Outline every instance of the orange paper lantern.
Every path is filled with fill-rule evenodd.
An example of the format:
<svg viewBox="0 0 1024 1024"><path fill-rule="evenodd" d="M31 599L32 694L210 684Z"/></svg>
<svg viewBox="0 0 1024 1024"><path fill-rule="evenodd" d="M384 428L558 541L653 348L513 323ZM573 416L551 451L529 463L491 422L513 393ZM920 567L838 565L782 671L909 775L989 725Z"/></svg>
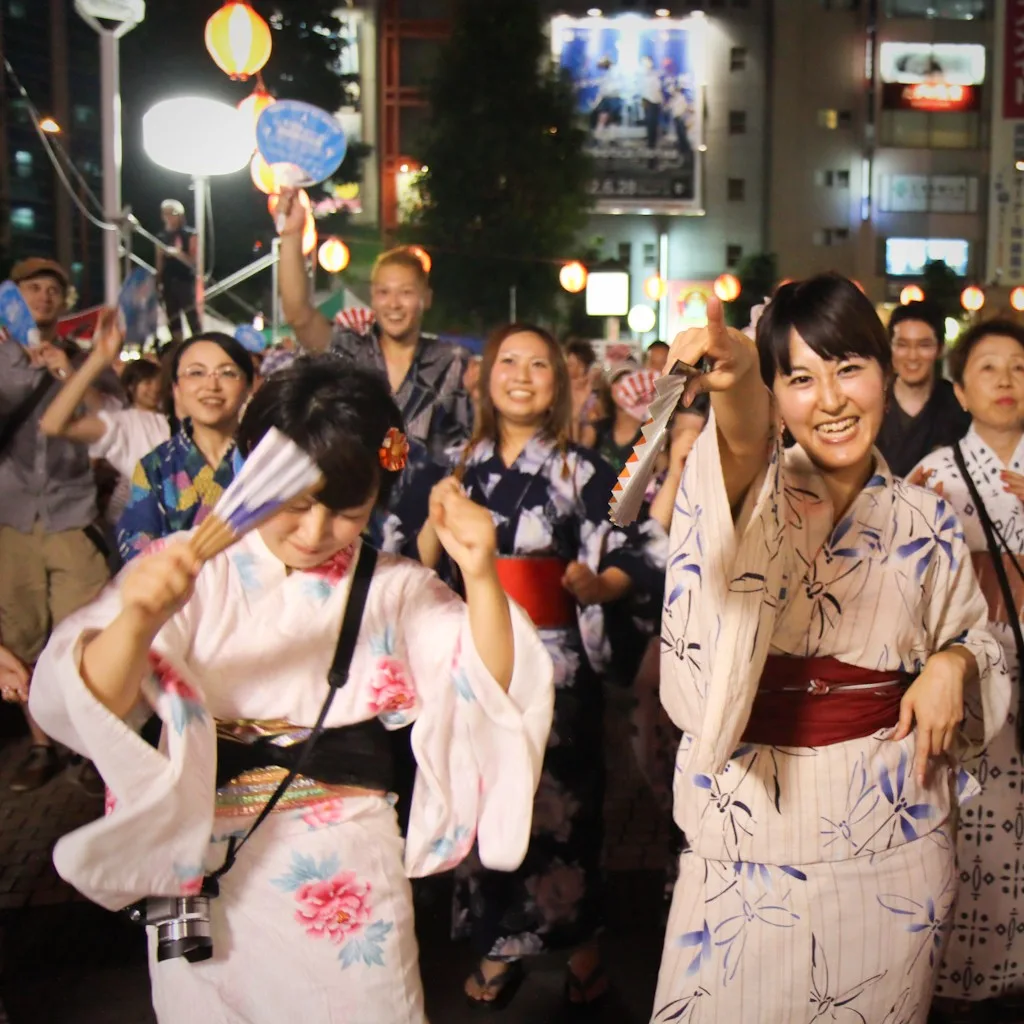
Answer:
<svg viewBox="0 0 1024 1024"><path fill-rule="evenodd" d="M979 286L972 285L965 288L961 293L961 304L964 309L970 312L977 312L985 305L985 293Z"/></svg>
<svg viewBox="0 0 1024 1024"><path fill-rule="evenodd" d="M249 118L254 127L263 111L269 106L276 102L275 98L267 91L261 79L255 89L248 97L239 103L237 109Z"/></svg>
<svg viewBox="0 0 1024 1024"><path fill-rule="evenodd" d="M206 47L217 66L233 79L245 80L265 66L271 54L272 44L270 26L248 3L241 0L229 0L207 20L205 35Z"/></svg>
<svg viewBox="0 0 1024 1024"><path fill-rule="evenodd" d="M581 292L586 286L588 274L587 270L579 261L572 261L562 266L559 273L559 281L561 285L567 292L575 294Z"/></svg>
<svg viewBox="0 0 1024 1024"><path fill-rule="evenodd" d="M667 285L665 281L661 276L656 274L646 279L644 283L644 292L647 297L653 301L660 301L666 293Z"/></svg>
<svg viewBox="0 0 1024 1024"><path fill-rule="evenodd" d="M1018 286L1011 290L1009 298L1012 308L1018 311L1024 311L1024 287Z"/></svg>
<svg viewBox="0 0 1024 1024"><path fill-rule="evenodd" d="M256 188L268 195L273 195L277 186L274 172L258 152L253 155L250 165L251 178Z"/></svg>
<svg viewBox="0 0 1024 1024"><path fill-rule="evenodd" d="M280 195L276 193L268 195L268 209L271 216L276 216L277 210L280 200ZM297 195L298 199L300 203L307 212L311 211L312 207L311 201L306 190L299 189Z"/></svg>
<svg viewBox="0 0 1024 1024"><path fill-rule="evenodd" d="M741 291L741 284L736 276L725 272L716 279L713 286L714 294L723 302L731 302L738 298Z"/></svg>
<svg viewBox="0 0 1024 1024"><path fill-rule="evenodd" d="M318 238L315 221L312 213L307 211L306 219L302 237L302 251L304 255L309 256L317 247Z"/></svg>
<svg viewBox="0 0 1024 1024"><path fill-rule="evenodd" d="M347 246L340 239L332 237L324 241L320 247L318 255L320 266L329 273L339 273L347 267L350 261L350 252Z"/></svg>
<svg viewBox="0 0 1024 1024"><path fill-rule="evenodd" d="M923 290L916 284L911 284L906 286L901 290L900 297L900 304L906 305L912 302L920 302L924 301L925 297Z"/></svg>

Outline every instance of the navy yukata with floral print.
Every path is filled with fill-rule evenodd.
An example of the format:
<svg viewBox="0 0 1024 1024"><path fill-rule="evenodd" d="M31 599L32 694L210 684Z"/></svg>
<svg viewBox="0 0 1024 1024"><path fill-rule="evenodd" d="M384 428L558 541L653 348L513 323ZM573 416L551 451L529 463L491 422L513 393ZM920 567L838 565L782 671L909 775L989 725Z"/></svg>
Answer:
<svg viewBox="0 0 1024 1024"><path fill-rule="evenodd" d="M458 936L471 937L479 954L508 959L575 946L595 935L602 921L599 861L602 842L602 805L604 788L602 675L610 668L610 646L604 626L605 607L580 608L575 625L539 631L555 668L555 711L539 788L535 798L531 842L522 866L512 873L483 870L474 852L457 870L453 929ZM628 574L634 590L611 614L637 615L643 603L660 606L667 537L656 523L630 531L618 529L608 521L608 500L615 481L615 473L592 452L570 446L565 453L549 442L535 436L511 466L507 468L490 440L478 443L469 456L463 482L470 497L491 511L497 528L499 556L541 556L584 562L595 573L614 567Z"/></svg>

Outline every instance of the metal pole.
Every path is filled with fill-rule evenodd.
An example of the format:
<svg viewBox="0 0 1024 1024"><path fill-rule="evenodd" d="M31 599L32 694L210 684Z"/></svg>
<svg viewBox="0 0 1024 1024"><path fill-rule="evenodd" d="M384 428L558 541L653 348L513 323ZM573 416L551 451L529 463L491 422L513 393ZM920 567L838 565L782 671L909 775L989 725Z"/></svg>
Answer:
<svg viewBox="0 0 1024 1024"><path fill-rule="evenodd" d="M272 242L272 286L271 309L271 342L274 343L278 340L280 323L279 292L279 267L280 237L275 237Z"/></svg>
<svg viewBox="0 0 1024 1024"><path fill-rule="evenodd" d="M205 263L206 231L208 188L208 178L198 176L193 178L197 246L195 266L196 294L196 308L201 324L204 311L205 299Z"/></svg>
<svg viewBox="0 0 1024 1024"><path fill-rule="evenodd" d="M509 307L510 311L509 316L509 323L517 323L517 285L511 285L509 292Z"/></svg>
<svg viewBox="0 0 1024 1024"><path fill-rule="evenodd" d="M115 221L121 215L121 179L122 157L121 130L121 102L119 88L119 39L113 32L100 31L100 54L103 198L104 215L108 222ZM109 307L117 304L121 283L121 273L119 249L120 232L106 231L103 238L104 260L105 302Z"/></svg>

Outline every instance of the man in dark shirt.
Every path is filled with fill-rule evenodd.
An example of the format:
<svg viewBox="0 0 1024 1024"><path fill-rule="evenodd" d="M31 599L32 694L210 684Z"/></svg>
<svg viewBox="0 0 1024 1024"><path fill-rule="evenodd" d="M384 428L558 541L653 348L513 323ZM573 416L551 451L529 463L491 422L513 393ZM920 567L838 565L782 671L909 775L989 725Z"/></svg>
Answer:
<svg viewBox="0 0 1024 1024"><path fill-rule="evenodd" d="M181 315L184 314L193 335L201 332L200 318L196 308L196 286L195 267L197 252L197 233L186 225L184 207L178 200L168 199L161 204L161 214L165 228L158 236L168 250L158 249L156 257L157 280L173 342L182 341Z"/></svg>
<svg viewBox="0 0 1024 1024"><path fill-rule="evenodd" d="M944 324L940 313L927 302L914 302L899 307L893 312L888 328L892 346L894 378L889 390L887 408L876 443L894 475L906 476L918 462L935 449L953 444L965 435L970 424L970 418L957 401L951 383L939 375L943 350Z"/></svg>

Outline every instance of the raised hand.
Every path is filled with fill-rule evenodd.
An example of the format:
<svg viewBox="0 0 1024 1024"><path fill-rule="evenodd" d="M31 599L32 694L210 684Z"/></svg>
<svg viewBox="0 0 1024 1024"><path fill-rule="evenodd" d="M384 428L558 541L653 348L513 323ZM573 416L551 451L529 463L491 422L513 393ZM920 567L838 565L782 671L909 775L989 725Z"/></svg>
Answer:
<svg viewBox="0 0 1024 1024"><path fill-rule="evenodd" d="M429 521L441 544L460 569L465 578L479 578L492 572L497 544L496 532L490 512L464 495L460 486L454 478L447 478L433 488L429 502Z"/></svg>
<svg viewBox="0 0 1024 1024"><path fill-rule="evenodd" d="M145 555L134 562L126 575L121 587L121 594L124 610L135 612L149 628L157 630L185 605L193 593L195 581L201 565L188 543L183 541L172 543L154 553Z"/></svg>
<svg viewBox="0 0 1024 1024"><path fill-rule="evenodd" d="M281 187L279 199L275 214L275 221L279 235L283 237L296 235L301 237L305 227L306 219L306 211L299 200L297 188Z"/></svg>
<svg viewBox="0 0 1024 1024"><path fill-rule="evenodd" d="M667 365L669 371L677 360L695 367L706 357L711 363L710 370L690 380L684 393L683 404L688 407L700 392L728 390L757 367L758 358L755 343L740 331L725 326L723 306L715 296L708 300L708 326L701 328L691 328L677 335L670 348Z"/></svg>
<svg viewBox="0 0 1024 1024"><path fill-rule="evenodd" d="M112 365L120 355L124 340L124 333L121 327L118 309L112 308L105 308L99 315L92 340L92 352L107 365Z"/></svg>

